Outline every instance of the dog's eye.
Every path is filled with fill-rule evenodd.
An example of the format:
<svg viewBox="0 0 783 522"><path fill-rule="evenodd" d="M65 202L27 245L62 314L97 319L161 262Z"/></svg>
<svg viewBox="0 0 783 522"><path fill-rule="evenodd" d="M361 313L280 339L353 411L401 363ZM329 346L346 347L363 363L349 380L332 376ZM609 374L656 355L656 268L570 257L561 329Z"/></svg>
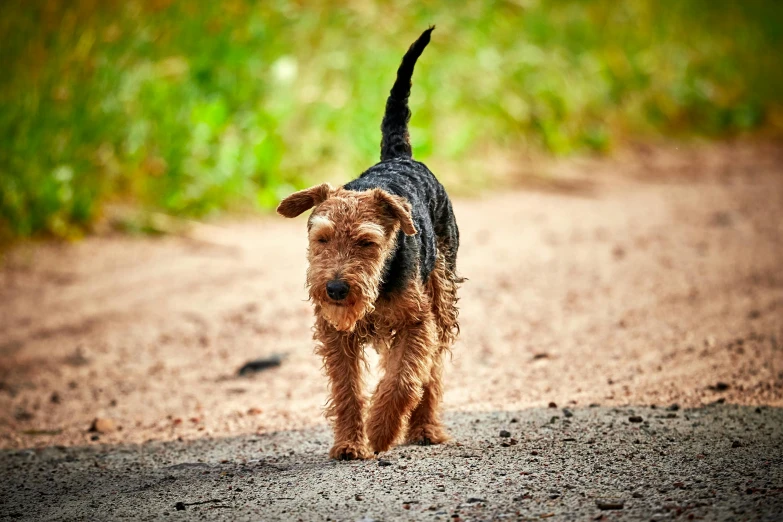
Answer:
<svg viewBox="0 0 783 522"><path fill-rule="evenodd" d="M320 243L324 244L329 242L329 239L325 237L322 237L317 240Z"/></svg>
<svg viewBox="0 0 783 522"><path fill-rule="evenodd" d="M358 245L363 248L367 248L375 246L375 244L373 241L367 240L363 240L359 242Z"/></svg>

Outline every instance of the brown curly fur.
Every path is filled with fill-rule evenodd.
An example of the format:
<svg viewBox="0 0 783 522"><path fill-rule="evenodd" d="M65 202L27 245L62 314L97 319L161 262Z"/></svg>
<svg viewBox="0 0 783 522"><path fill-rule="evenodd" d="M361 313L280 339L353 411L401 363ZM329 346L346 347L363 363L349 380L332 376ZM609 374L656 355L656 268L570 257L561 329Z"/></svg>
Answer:
<svg viewBox="0 0 783 522"><path fill-rule="evenodd" d="M411 443L436 444L448 440L438 415L442 394L442 354L449 350L459 331L456 303L458 278L446 268L445 253L439 249L435 268L425 284L414 278L407 287L388 296L378 296L385 261L395 246L400 228L411 228L408 204L403 199L381 191L356 192L320 186L297 194L284 209L291 213L299 209L298 205L318 205L308 221L309 238L307 284L317 314L313 337L317 342L316 353L323 357L325 370L330 380L330 398L326 413L333 420L335 441L329 457L340 459L365 459L375 452L385 451L404 436ZM370 343L380 354L383 373L369 406L363 389L364 347ZM326 284L338 274L352 289L344 302L335 302L326 295Z"/></svg>

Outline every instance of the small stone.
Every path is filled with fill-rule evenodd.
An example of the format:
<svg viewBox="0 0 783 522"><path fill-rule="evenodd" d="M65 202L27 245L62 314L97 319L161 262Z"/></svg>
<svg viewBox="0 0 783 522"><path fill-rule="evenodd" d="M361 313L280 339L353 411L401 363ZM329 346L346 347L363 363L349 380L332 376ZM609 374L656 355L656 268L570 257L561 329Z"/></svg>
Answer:
<svg viewBox="0 0 783 522"><path fill-rule="evenodd" d="M178 511L184 511L186 508L185 504L182 502L177 502L175 505L175 509Z"/></svg>
<svg viewBox="0 0 783 522"><path fill-rule="evenodd" d="M569 418L573 417L573 412L566 408L565 409L564 407L563 412L564 417Z"/></svg>
<svg viewBox="0 0 783 522"><path fill-rule="evenodd" d="M633 498L643 498L643 494L642 493L637 491L638 492L633 492L632 495Z"/></svg>
<svg viewBox="0 0 783 522"><path fill-rule="evenodd" d="M618 510L624 508L624 501L617 499L598 499L595 501L597 507L602 510Z"/></svg>
<svg viewBox="0 0 783 522"><path fill-rule="evenodd" d="M671 419L676 418L678 417L677 413L671 412L669 413L667 413L666 418Z"/></svg>
<svg viewBox="0 0 783 522"><path fill-rule="evenodd" d="M758 414L762 413L762 409L759 407L758 406L755 410L755 413L759 413Z"/></svg>
<svg viewBox="0 0 783 522"><path fill-rule="evenodd" d="M741 442L737 440L734 440L731 447L734 448L738 448L742 446Z"/></svg>
<svg viewBox="0 0 783 522"><path fill-rule="evenodd" d="M639 423L643 422L643 418L640 416L633 416L629 417L629 422L634 423Z"/></svg>
<svg viewBox="0 0 783 522"><path fill-rule="evenodd" d="M714 213L710 221L710 226L721 227L727 227L732 226L734 220L732 214L728 211L719 211Z"/></svg>
<svg viewBox="0 0 783 522"><path fill-rule="evenodd" d="M550 402L548 405L549 408L555 409L557 408L557 404L554 402Z"/></svg>
<svg viewBox="0 0 783 522"><path fill-rule="evenodd" d="M531 450L531 455L536 456L540 455L539 454L539 452L535 450L533 450L532 452Z"/></svg>
<svg viewBox="0 0 783 522"><path fill-rule="evenodd" d="M518 423L518 418L515 417L510 420L510 423Z"/></svg>
<svg viewBox="0 0 783 522"><path fill-rule="evenodd" d="M355 494L355 500L360 501L364 500L364 496L361 494Z"/></svg>
<svg viewBox="0 0 783 522"><path fill-rule="evenodd" d="M505 430L501 430L499 433L499 436L505 438L507 438L511 437L511 433L509 431Z"/></svg>
<svg viewBox="0 0 783 522"><path fill-rule="evenodd" d="M250 361L243 365L237 372L237 376L248 376L263 371L281 366L286 357L286 354L275 354L265 358L263 358Z"/></svg>
<svg viewBox="0 0 783 522"><path fill-rule="evenodd" d="M466 502L469 503L486 503L486 500L481 498L473 497L469 497Z"/></svg>
<svg viewBox="0 0 783 522"><path fill-rule="evenodd" d="M116 430L116 425L114 421L110 419L106 418L101 418L99 417L94 419L88 431L104 434L112 432Z"/></svg>
<svg viewBox="0 0 783 522"><path fill-rule="evenodd" d="M379 459L378 462L378 466L382 467L391 466L392 464L392 462L383 459Z"/></svg>
<svg viewBox="0 0 783 522"><path fill-rule="evenodd" d="M34 414L27 410L23 408L18 408L15 414L15 419L21 421L28 421L34 419Z"/></svg>

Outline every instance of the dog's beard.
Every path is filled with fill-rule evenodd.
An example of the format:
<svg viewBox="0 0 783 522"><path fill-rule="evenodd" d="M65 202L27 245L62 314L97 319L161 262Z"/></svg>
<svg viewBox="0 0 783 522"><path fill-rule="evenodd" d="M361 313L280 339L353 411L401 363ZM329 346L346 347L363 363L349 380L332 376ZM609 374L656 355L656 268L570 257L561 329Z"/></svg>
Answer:
<svg viewBox="0 0 783 522"><path fill-rule="evenodd" d="M340 331L353 331L357 323L374 309L374 305L363 306L358 302L352 306L344 305L337 305L333 303L324 303L322 302L320 306L321 314L334 328Z"/></svg>
<svg viewBox="0 0 783 522"><path fill-rule="evenodd" d="M338 331L353 331L360 320L373 312L375 308L374 304L379 294L380 274L372 274L361 277L346 279L351 289L349 295L345 300L338 302L329 299L321 289L325 288L325 282L314 282L308 276L308 288L311 300L318 305L317 312Z"/></svg>

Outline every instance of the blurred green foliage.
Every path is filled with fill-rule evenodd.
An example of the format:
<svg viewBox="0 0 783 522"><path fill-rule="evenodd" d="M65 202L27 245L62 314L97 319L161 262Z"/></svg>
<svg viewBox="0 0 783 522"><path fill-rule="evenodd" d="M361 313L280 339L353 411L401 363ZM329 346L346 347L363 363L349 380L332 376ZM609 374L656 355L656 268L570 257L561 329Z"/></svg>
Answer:
<svg viewBox="0 0 783 522"><path fill-rule="evenodd" d="M63 237L79 235L98 217L105 202L120 201L177 215L201 216L224 208L269 208L290 190L317 179L346 180L371 164L379 155L379 126L386 97L403 51L429 23L439 26L414 76L411 131L416 158L456 163L468 155L523 146L561 154L583 149L603 151L625 137L698 134L725 135L762 127L781 128L783 10L776 1L650 0L539 0L447 2L438 7L428 2L346 2L337 7L326 2L225 0L221 2L149 0L126 1L5 0L0 7L0 51L5 70L0 82L0 234L9 237L47 233Z"/></svg>

